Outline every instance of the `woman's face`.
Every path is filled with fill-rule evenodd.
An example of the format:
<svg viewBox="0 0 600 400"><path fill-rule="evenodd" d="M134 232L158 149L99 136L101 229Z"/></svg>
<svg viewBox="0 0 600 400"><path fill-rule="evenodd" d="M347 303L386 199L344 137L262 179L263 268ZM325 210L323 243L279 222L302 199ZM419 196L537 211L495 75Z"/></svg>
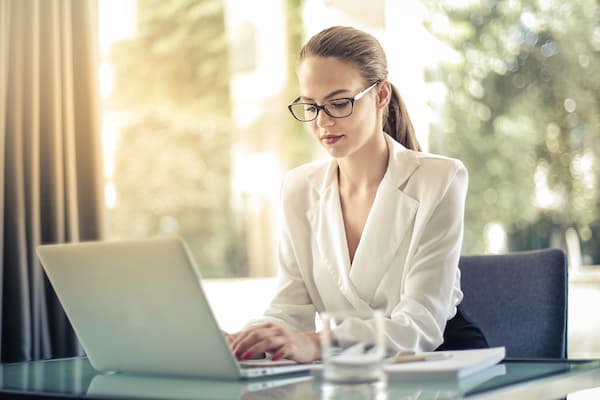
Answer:
<svg viewBox="0 0 600 400"><path fill-rule="evenodd" d="M320 109L316 120L306 123L315 137L328 152L334 157L339 158L351 156L362 149L368 149L368 144L376 140L379 135L383 141L381 133L381 122L378 123L377 105L377 94L380 87L376 86L355 102L353 111L350 116L342 118L332 118ZM332 57L309 57L302 60L298 69L298 74L300 90L300 102L321 104L329 101L342 98L352 98L374 82L365 82L355 66Z"/></svg>

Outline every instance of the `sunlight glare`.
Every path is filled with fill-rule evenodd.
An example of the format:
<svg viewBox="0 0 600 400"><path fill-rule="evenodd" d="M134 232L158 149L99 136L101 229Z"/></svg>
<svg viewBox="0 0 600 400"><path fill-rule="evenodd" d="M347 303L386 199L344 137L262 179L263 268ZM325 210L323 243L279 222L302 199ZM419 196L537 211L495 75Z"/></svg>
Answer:
<svg viewBox="0 0 600 400"><path fill-rule="evenodd" d="M484 229L485 233L486 253L491 254L504 254L507 250L507 237L506 232L502 224L493 222L486 225Z"/></svg>

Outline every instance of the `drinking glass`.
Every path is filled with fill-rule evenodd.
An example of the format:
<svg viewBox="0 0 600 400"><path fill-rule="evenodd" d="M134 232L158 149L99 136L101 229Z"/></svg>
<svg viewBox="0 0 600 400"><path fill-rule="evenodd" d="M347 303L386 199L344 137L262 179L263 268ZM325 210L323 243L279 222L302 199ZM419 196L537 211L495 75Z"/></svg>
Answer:
<svg viewBox="0 0 600 400"><path fill-rule="evenodd" d="M320 334L323 369L323 380L327 382L348 383L360 383L381 381L384 377L383 362L385 355L385 347L383 329L383 313L379 310L371 310L367 311L342 311L322 313L323 327Z"/></svg>

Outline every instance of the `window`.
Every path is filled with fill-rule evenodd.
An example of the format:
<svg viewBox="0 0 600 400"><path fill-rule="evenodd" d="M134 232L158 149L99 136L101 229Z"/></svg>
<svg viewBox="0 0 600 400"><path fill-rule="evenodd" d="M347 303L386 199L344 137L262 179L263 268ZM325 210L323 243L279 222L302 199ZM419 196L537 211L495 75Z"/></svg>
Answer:
<svg viewBox="0 0 600 400"><path fill-rule="evenodd" d="M314 141L287 113L286 104L298 94L295 72L297 52L307 37L330 25L352 25L376 35L387 52L390 78L402 94L424 149L461 159L470 171L463 252L467 254L497 253L556 246L568 252L571 271L570 350L573 355L600 354L600 341L590 338L594 329L600 329L600 318L592 321L593 307L600 298L600 274L594 265L600 264L599 169L600 103L600 10L596 1L521 0L489 1L374 0L368 3L340 0L275 0L266 9L244 0L132 0L115 2L101 1L102 76L104 100L104 139L106 159L106 196L111 238L138 238L173 233L185 237L205 277L269 277L275 274L274 254L278 228L279 183L286 170L324 155Z"/></svg>

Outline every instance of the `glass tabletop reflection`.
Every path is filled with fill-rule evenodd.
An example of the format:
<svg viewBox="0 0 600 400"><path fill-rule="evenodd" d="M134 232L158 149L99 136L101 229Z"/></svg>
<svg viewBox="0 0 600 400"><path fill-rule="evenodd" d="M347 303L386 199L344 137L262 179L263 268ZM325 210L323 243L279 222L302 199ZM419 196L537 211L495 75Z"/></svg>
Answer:
<svg viewBox="0 0 600 400"><path fill-rule="evenodd" d="M396 380L385 383L357 385L332 385L321 382L320 378L307 372L245 381L226 381L168 377L156 377L116 373L104 373L96 371L85 357L0 365L0 395L21 394L31 396L57 396L83 398L194 399L293 399L301 398L340 399L389 399L400 398L423 399L453 399L484 395L515 384L531 382L550 377L570 377L582 372L596 370L600 372L600 361L518 360L507 360L491 368L457 381L408 381Z"/></svg>

